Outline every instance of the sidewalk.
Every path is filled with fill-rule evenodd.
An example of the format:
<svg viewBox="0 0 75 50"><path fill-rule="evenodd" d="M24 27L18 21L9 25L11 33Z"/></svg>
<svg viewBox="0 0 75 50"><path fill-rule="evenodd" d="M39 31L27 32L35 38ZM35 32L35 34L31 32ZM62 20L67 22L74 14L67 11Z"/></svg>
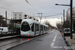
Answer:
<svg viewBox="0 0 75 50"><path fill-rule="evenodd" d="M75 34L73 34L73 39L70 39L70 36L67 36L65 37L71 45L75 48Z"/></svg>
<svg viewBox="0 0 75 50"><path fill-rule="evenodd" d="M71 47L73 47L74 50L75 48L75 34L73 32L73 39L70 38L70 36L64 36L64 37L68 42ZM63 36L63 33L62 34Z"/></svg>

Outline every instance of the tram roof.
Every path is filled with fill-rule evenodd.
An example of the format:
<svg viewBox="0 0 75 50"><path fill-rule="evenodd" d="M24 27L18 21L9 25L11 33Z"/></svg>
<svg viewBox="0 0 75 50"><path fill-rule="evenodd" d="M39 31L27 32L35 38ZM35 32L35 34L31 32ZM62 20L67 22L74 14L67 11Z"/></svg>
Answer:
<svg viewBox="0 0 75 50"><path fill-rule="evenodd" d="M38 21L31 19L23 19L22 22L25 21L31 24L32 23L40 23Z"/></svg>
<svg viewBox="0 0 75 50"><path fill-rule="evenodd" d="M32 19L23 19L22 22L25 21L29 23L29 24L34 23L35 23L46 26L46 27L48 26L44 24Z"/></svg>

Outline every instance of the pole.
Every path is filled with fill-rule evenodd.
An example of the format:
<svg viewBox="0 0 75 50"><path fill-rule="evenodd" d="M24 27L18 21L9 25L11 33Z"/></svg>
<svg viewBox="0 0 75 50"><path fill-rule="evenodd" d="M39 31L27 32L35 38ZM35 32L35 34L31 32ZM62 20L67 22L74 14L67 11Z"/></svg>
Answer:
<svg viewBox="0 0 75 50"><path fill-rule="evenodd" d="M41 22L42 17L42 13L37 13L40 14L41 14L41 17L39 14L40 20L40 24Z"/></svg>
<svg viewBox="0 0 75 50"><path fill-rule="evenodd" d="M62 28L62 16L61 18L61 30Z"/></svg>
<svg viewBox="0 0 75 50"><path fill-rule="evenodd" d="M62 24L62 16L61 18L61 26Z"/></svg>
<svg viewBox="0 0 75 50"><path fill-rule="evenodd" d="M42 14L41 12L41 16L40 19L41 17L40 22L41 24Z"/></svg>
<svg viewBox="0 0 75 50"><path fill-rule="evenodd" d="M65 27L65 10L63 8L63 30Z"/></svg>
<svg viewBox="0 0 75 50"><path fill-rule="evenodd" d="M2 17L1 19L1 28L2 26Z"/></svg>
<svg viewBox="0 0 75 50"><path fill-rule="evenodd" d="M6 21L6 28L7 26L7 11L5 11Z"/></svg>
<svg viewBox="0 0 75 50"><path fill-rule="evenodd" d="M74 0L70 0L70 18L71 20L70 25L71 23L70 28L71 29L70 32L71 32L70 35L71 40L73 38L72 33L72 1Z"/></svg>

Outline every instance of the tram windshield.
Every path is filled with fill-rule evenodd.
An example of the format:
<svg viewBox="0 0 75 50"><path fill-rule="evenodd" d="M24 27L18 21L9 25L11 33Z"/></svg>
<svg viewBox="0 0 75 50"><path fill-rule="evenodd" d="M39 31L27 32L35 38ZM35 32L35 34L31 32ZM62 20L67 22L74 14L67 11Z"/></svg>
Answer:
<svg viewBox="0 0 75 50"><path fill-rule="evenodd" d="M21 30L24 31L29 31L30 29L30 27L28 23L27 22L23 22L21 26Z"/></svg>

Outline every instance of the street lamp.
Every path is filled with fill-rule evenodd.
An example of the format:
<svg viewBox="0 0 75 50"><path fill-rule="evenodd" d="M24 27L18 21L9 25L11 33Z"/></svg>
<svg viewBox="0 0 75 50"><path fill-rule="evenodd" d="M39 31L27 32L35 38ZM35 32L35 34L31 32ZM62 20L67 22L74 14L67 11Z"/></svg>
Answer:
<svg viewBox="0 0 75 50"><path fill-rule="evenodd" d="M73 38L72 33L72 4L73 0L70 0L70 5L62 4L56 4L54 5L66 6L70 6L70 15L71 23L70 30L71 28L70 33L71 31L70 36L71 40Z"/></svg>
<svg viewBox="0 0 75 50"><path fill-rule="evenodd" d="M71 5L62 4L58 4L56 3L55 5L65 6L69 6Z"/></svg>
<svg viewBox="0 0 75 50"><path fill-rule="evenodd" d="M41 22L42 16L42 13L37 13L40 15L41 15L40 17L39 15L40 19L40 23Z"/></svg>
<svg viewBox="0 0 75 50"><path fill-rule="evenodd" d="M6 28L7 26L7 11L5 11L6 21Z"/></svg>

